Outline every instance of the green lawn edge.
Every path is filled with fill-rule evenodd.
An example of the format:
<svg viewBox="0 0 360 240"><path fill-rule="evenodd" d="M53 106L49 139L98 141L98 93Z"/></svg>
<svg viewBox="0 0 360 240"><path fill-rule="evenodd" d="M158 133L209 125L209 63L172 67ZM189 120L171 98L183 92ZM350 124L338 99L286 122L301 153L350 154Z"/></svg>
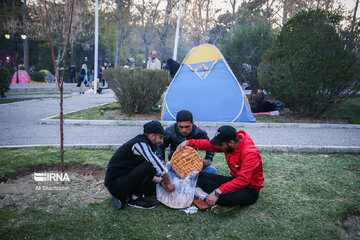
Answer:
<svg viewBox="0 0 360 240"><path fill-rule="evenodd" d="M360 97L355 97L344 101L334 107L323 115L323 117L331 118L335 118L348 119L351 124L360 124ZM120 105L117 103L111 103L86 109L67 114L64 115L64 119L71 119L94 120L132 120L131 116L124 118L119 118L111 116L104 116L104 111L109 109L113 109L120 110ZM286 122L276 117L278 116L260 115L254 115L256 122L261 123L284 123ZM51 119L59 119L59 117L57 116ZM155 111L159 111L159 109L154 109ZM152 118L147 120L153 120ZM160 120L159 118L155 120Z"/></svg>
<svg viewBox="0 0 360 240"><path fill-rule="evenodd" d="M54 212L46 212L34 209L29 209L22 212L7 210L0 210L0 235L4 239L44 238L51 239L167 239L323 239L352 239L346 233L341 223L346 214L359 208L360 204L358 193L360 187L359 154L305 154L261 153L263 158L265 182L257 203L251 206L237 208L231 212L223 214L215 214L211 212L199 213L187 216L184 212L170 209L160 204L155 210L149 211L135 209L128 207L121 211L117 211L112 208L110 198L100 203L92 204L79 208L60 209ZM4 175L22 168L42 164L59 163L59 149L46 147L26 149L0 149L0 175ZM65 162L89 164L105 168L114 150L69 149L65 151ZM216 154L213 165L218 169L221 174L228 175L228 170L223 154Z"/></svg>

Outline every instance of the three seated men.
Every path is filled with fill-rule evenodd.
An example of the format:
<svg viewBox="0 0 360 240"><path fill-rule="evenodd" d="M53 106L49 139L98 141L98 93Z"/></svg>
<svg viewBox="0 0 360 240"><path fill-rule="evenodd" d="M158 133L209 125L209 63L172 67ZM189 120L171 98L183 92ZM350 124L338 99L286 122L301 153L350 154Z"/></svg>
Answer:
<svg viewBox="0 0 360 240"><path fill-rule="evenodd" d="M232 126L224 126L219 128L214 138L210 142L206 132L197 127L193 122L193 118L191 112L184 110L178 113L176 118L177 122L169 127L165 131L158 121L147 122L144 126L144 133L133 138L118 149L109 161L106 174L105 184L112 196L112 202L115 209L122 209L127 201L130 207L150 209L156 207L156 202L144 197L155 193L155 184L160 184L166 191L171 192L175 190L175 185L170 181L165 164L165 149L170 145L169 160L177 147L181 150L187 146L206 151L206 155L203 161L204 167L198 177L198 186L209 194L205 201L209 206L218 205L226 206L243 205L249 205L256 202L264 182L262 159L251 138L243 131L238 132ZM218 175L216 169L211 164L215 152L224 152L231 176ZM157 148L156 155L153 153Z"/></svg>

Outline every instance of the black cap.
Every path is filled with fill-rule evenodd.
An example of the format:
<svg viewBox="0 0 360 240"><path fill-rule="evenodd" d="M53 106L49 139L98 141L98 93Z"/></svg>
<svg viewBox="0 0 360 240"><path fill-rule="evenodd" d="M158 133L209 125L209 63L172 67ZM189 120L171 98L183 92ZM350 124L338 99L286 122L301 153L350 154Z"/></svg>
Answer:
<svg viewBox="0 0 360 240"><path fill-rule="evenodd" d="M216 146L220 145L223 142L228 142L237 138L237 132L235 128L231 126L223 126L219 128L216 133L215 136L210 142L212 145Z"/></svg>
<svg viewBox="0 0 360 240"><path fill-rule="evenodd" d="M159 121L153 121L146 123L144 126L144 133L151 134L159 134L163 136L165 135L165 133L164 129Z"/></svg>

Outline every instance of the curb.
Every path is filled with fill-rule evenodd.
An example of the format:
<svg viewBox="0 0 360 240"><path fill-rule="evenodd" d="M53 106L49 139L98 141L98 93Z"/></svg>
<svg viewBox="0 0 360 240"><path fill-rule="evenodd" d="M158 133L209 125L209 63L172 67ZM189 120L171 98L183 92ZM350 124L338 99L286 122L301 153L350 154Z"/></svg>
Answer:
<svg viewBox="0 0 360 240"><path fill-rule="evenodd" d="M240 128L295 128L332 129L360 129L360 125L356 124L320 124L298 123L240 123L218 122L196 122L196 125L202 127L219 127L225 125L229 125ZM75 125L80 126L84 125L103 126L143 126L147 121L138 121L116 120L86 120L64 119L64 125ZM52 125L59 125L60 119L51 119L47 118L39 120L39 124ZM162 124L166 126L176 122L174 121L161 121Z"/></svg>
<svg viewBox="0 0 360 240"><path fill-rule="evenodd" d="M327 153L325 154L334 153L360 153L360 146L309 146L287 145L256 145L257 149L261 152L270 152L293 153ZM64 148L69 149L116 149L123 144L64 144ZM0 146L0 149L13 148L30 148L47 147L60 148L60 144L45 144L43 145L16 145Z"/></svg>

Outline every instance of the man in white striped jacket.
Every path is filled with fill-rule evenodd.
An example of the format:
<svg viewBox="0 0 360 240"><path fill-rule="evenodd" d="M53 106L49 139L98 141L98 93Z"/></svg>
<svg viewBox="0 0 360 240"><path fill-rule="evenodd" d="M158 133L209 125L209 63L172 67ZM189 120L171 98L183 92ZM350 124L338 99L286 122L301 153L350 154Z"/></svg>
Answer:
<svg viewBox="0 0 360 240"><path fill-rule="evenodd" d="M106 171L105 184L112 196L112 202L115 209L122 209L127 200L129 206L137 208L151 209L156 207L156 202L143 196L147 195L151 195L155 193L155 188L156 184L160 184L166 191L171 192L175 190L175 185L170 181L167 170L160 159L154 153L155 149L163 142L163 137L165 132L159 121L152 121L144 124L144 133L130 140L119 148L114 154L110 160ZM155 174L161 176L156 178Z"/></svg>

